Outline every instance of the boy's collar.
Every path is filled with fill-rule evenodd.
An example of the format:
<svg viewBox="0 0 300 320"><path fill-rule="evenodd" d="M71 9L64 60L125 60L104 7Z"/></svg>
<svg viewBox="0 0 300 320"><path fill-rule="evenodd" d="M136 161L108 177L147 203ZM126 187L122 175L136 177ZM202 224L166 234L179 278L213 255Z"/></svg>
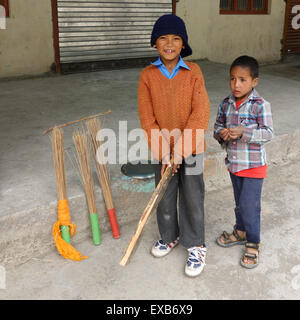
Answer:
<svg viewBox="0 0 300 320"><path fill-rule="evenodd" d="M243 103L245 103L245 102L253 100L253 101L260 100L261 100L261 98L257 91L253 88L251 92L247 98L245 99ZM229 102L234 103L235 103L235 98L233 94L232 93L229 97Z"/></svg>
<svg viewBox="0 0 300 320"><path fill-rule="evenodd" d="M182 56L179 56L179 60L176 66L177 67L182 67L186 69L190 70L190 69L181 57ZM158 59L154 62L151 64L155 66L159 66L163 65L163 63L160 58L159 56Z"/></svg>

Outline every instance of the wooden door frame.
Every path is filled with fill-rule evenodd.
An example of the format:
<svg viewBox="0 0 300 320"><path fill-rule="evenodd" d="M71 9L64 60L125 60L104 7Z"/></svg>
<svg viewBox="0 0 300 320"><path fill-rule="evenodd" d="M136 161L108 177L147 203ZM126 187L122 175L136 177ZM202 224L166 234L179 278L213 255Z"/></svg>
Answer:
<svg viewBox="0 0 300 320"><path fill-rule="evenodd" d="M52 15L53 35L53 40L55 59L55 66L56 72L60 73L61 71L60 57L59 44L59 35L58 20L57 1L58 0L51 0L52 11Z"/></svg>
<svg viewBox="0 0 300 320"><path fill-rule="evenodd" d="M172 14L176 14L176 3L180 1L178 0L172 0Z"/></svg>
<svg viewBox="0 0 300 320"><path fill-rule="evenodd" d="M288 48L288 42L289 38L288 37L290 33L289 32L290 23L292 23L293 16L292 18L292 11L293 7L292 4L292 0L284 0L286 3L285 19L284 24L284 28L282 41L281 58L284 59L287 55L289 53ZM300 52L300 47L297 46L294 51L292 49L291 53L295 53L299 54ZM297 4L299 0L296 0L296 2ZM300 32L300 29L299 31L296 32ZM297 40L299 41L298 37ZM299 36L299 35L300 34L296 35Z"/></svg>
<svg viewBox="0 0 300 320"><path fill-rule="evenodd" d="M287 38L288 29L289 23L289 14L291 10L291 1L287 0L284 0L286 4L285 15L284 27L283 36L282 44L281 55L283 59L286 56L287 52L286 44Z"/></svg>
<svg viewBox="0 0 300 320"><path fill-rule="evenodd" d="M9 15L9 1L7 0L2 0L0 4L1 5L3 5L5 9L5 14L8 19Z"/></svg>

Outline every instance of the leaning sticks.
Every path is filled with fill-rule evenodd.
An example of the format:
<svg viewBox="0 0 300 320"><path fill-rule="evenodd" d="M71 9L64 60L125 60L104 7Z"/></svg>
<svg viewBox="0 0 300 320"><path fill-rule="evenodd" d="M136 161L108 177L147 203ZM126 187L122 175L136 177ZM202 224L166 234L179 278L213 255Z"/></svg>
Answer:
<svg viewBox="0 0 300 320"><path fill-rule="evenodd" d="M56 177L56 181L58 194L58 205L57 210L58 220L54 223L52 231L54 240L57 248L60 254L65 258L74 260L79 261L85 258L75 248L71 246L70 242L70 238L76 233L76 228L75 224L71 223L71 219L66 192L65 170L64 161L63 133L62 129L54 128L51 135L53 156L54 162L54 168Z"/></svg>
<svg viewBox="0 0 300 320"><path fill-rule="evenodd" d="M56 246L61 255L66 258L78 261L87 257L81 255L70 243L70 239L76 232L76 228L75 224L71 223L71 219L66 191L65 165L64 162L63 128L70 125L77 124L84 121L91 120L97 121L97 117L111 113L110 109L109 111L86 117L50 128L44 131L43 135L48 133L51 139L58 198L57 214L58 220L54 223L52 232ZM88 142L88 137L83 133L78 131L74 131L73 138L78 157L78 165L85 194L87 204L90 215L90 219L94 244L101 244L101 236L99 226L98 215L96 211L94 188L90 164ZM101 186L107 208L108 208L111 224L114 228L113 236L116 238L120 235L114 209L110 188L109 177L107 173L106 166L101 168L102 173L97 173L102 182ZM114 215L110 214L112 210ZM91 140L93 135L90 135Z"/></svg>
<svg viewBox="0 0 300 320"><path fill-rule="evenodd" d="M97 212L94 192L94 188L90 165L88 147L87 136L83 133L79 131L75 131L73 134L73 139L77 152L79 165L79 169L81 176L87 204L90 216L90 222L91 224L93 241L95 245L99 245L101 242L101 236L99 227L98 216Z"/></svg>
<svg viewBox="0 0 300 320"><path fill-rule="evenodd" d="M92 144L93 152L95 163L98 179L101 187L103 196L106 206L111 228L112 234L114 238L119 238L120 234L119 227L115 211L112 197L109 177L104 159L103 152L101 148L101 142L97 138L97 134L100 129L100 125L98 119L94 118L86 121L86 125Z"/></svg>

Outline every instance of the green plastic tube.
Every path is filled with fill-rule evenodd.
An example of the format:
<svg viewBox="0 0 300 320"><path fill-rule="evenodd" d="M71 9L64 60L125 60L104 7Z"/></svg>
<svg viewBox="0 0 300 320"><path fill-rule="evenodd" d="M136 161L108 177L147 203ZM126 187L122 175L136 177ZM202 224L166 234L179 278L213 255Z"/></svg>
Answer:
<svg viewBox="0 0 300 320"><path fill-rule="evenodd" d="M98 215L97 213L93 213L95 214L90 214L90 219L92 231L92 235L94 244L97 245L101 244L101 235L99 226Z"/></svg>
<svg viewBox="0 0 300 320"><path fill-rule="evenodd" d="M60 228L62 239L63 237L63 240L70 244L70 235L68 226L64 225L63 224Z"/></svg>

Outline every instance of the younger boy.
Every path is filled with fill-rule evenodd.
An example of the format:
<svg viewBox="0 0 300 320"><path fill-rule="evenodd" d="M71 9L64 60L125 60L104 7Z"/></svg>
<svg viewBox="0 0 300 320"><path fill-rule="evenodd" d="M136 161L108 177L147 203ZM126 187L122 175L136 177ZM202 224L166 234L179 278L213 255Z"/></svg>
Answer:
<svg viewBox="0 0 300 320"><path fill-rule="evenodd" d="M151 252L155 257L164 257L180 242L188 251L188 259L185 266L185 273L189 276L196 276L200 274L205 264L206 251L204 229L204 195L203 166L199 166L201 170L197 169L193 174L189 174L193 162L203 164L203 151L197 150L194 140L187 143L192 147L190 152L181 152L182 141L186 142L185 129L189 129L195 139L197 130L203 131L207 129L209 118L209 101L201 70L197 64L183 61L182 58L192 54L183 20L175 15L169 14L159 18L154 25L151 38L151 45L156 48L159 54L159 59L141 71L138 94L138 108L141 126L147 134L148 142L153 157L160 161L156 169L155 176L156 186L168 164L170 167L170 157L174 157L173 176L162 199L159 204L157 211L157 221L161 238L153 246ZM155 131L162 132L162 145L153 141L152 136ZM163 134L165 128L170 134L174 129L179 134L170 141ZM177 198L179 194L179 217L177 213ZM168 151L164 152L160 145L167 146Z"/></svg>
<svg viewBox="0 0 300 320"><path fill-rule="evenodd" d="M273 135L273 127L271 107L270 103L263 99L254 88L258 85L259 67L257 62L254 58L247 56L241 56L232 63L230 70L230 86L232 94L221 103L214 128L214 136L220 144L226 148L227 154L225 163L229 171L233 187L235 202L235 215L236 221L233 232L229 235L226 231L217 239L217 243L223 247L229 247L240 244L245 244L245 251L241 260L241 266L248 268L255 268L258 264L258 260L260 241L260 224L261 196L263 181L267 174L266 156L264 144L272 139Z"/></svg>

